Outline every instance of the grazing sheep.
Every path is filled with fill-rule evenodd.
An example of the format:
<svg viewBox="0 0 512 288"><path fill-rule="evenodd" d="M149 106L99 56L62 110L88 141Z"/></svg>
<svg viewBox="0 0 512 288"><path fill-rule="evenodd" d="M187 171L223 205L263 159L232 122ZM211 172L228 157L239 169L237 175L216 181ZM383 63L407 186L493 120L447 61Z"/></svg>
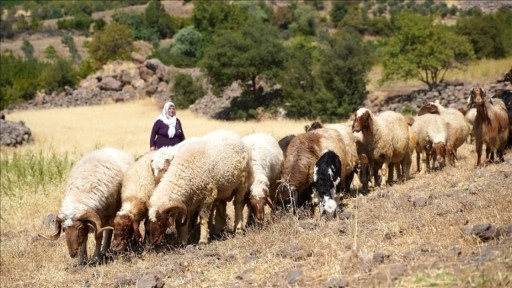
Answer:
<svg viewBox="0 0 512 288"><path fill-rule="evenodd" d="M129 242L133 239L136 245L142 245L142 240L147 241L149 235L148 210L148 203L151 195L156 186L156 181L151 168L151 163L154 156L159 150L155 151L151 151L138 158L125 174L123 181L121 192L121 208L116 214L114 221L114 227L112 247L117 252L124 250L128 247ZM143 239L139 227L141 221L144 221L145 227L145 236Z"/></svg>
<svg viewBox="0 0 512 288"><path fill-rule="evenodd" d="M441 105L437 99L436 102L430 102L421 107L418 113L418 116L428 113L433 114L440 114L447 124L447 133L446 154L448 157L449 161L452 166L456 166L457 154L457 149L466 142L470 132L470 127L463 114L458 110L454 108L446 108Z"/></svg>
<svg viewBox="0 0 512 288"><path fill-rule="evenodd" d="M447 125L443 118L437 114L425 114L420 116L417 116L412 126L412 128L416 135L416 142L415 146L416 150L416 162L418 171L424 173L430 170L430 160L432 157L432 167L434 167L436 160L441 168L445 165L447 133ZM420 156L423 152L426 156L423 161L425 165L421 169L420 162Z"/></svg>
<svg viewBox="0 0 512 288"><path fill-rule="evenodd" d="M342 163L342 185L343 189L346 193L350 193L350 188L354 175L357 171L359 164L359 154L356 139L347 123L329 123L323 124L319 122L315 121L308 125L305 126L305 131L307 132L313 130L322 128L326 128L333 129L339 132L345 145L345 154Z"/></svg>
<svg viewBox="0 0 512 288"><path fill-rule="evenodd" d="M264 212L265 204L269 205L273 211L276 197L277 182L279 179L284 158L283 153L276 139L269 134L261 133L254 133L242 138L242 140L251 151L252 159L252 167L254 175L254 180L251 185L248 195L249 199L248 204L252 220L256 220L258 223L262 223L264 219Z"/></svg>
<svg viewBox="0 0 512 288"><path fill-rule="evenodd" d="M210 219L214 206L217 210L215 217L215 227L226 227L226 202L234 200L235 220L234 231L241 230L243 218L242 214L245 202L245 194L253 180L253 175L251 163L251 152L245 145L237 133L225 130L217 130L206 135L195 141L183 146L175 156L172 164L164 175L150 198L150 206L149 210L151 241L156 244L160 241L172 220L175 224L181 244L187 244L189 235L189 223L194 217L195 212L199 210L200 232L199 244L206 244L208 240Z"/></svg>
<svg viewBox="0 0 512 288"><path fill-rule="evenodd" d="M476 108L464 109L466 108L459 108L458 110L463 114L465 119L469 125L470 131L469 136L466 142L470 144L472 144L474 139L473 131L472 133L474 123L476 116Z"/></svg>
<svg viewBox="0 0 512 288"><path fill-rule="evenodd" d="M335 199L341 192L342 185L341 184L341 176L342 165L339 156L334 152L330 150L326 150L316 163L314 169L312 188L313 193L312 196L312 204L319 207L319 214L314 216L319 217L325 215L327 219L332 219L335 215L338 204Z"/></svg>
<svg viewBox="0 0 512 288"><path fill-rule="evenodd" d="M297 135L291 141L284 159L280 182L277 193L281 206L287 208L291 208L295 213L295 208L301 206L311 200L311 185L313 178L314 166L324 151L328 149L334 151L342 160L347 158L346 153L345 144L339 132L333 129L321 128ZM311 208L317 209L317 207L312 206Z"/></svg>
<svg viewBox="0 0 512 288"><path fill-rule="evenodd" d="M508 90L500 90L502 91L498 91L493 98L497 98L502 99L507 109L508 114L509 118L509 135L507 143L507 148L512 148L512 91ZM512 68L507 74L508 79L512 82Z"/></svg>
<svg viewBox="0 0 512 288"><path fill-rule="evenodd" d="M114 148L104 148L87 153L76 163L71 171L67 181L66 190L60 212L56 218L56 233L52 235L38 235L51 241L58 239L62 230L66 235L68 251L71 258L79 257L78 264L83 265L87 263L87 240L89 232L95 232L96 247L93 256L93 262L101 262L102 256L110 246L110 242L112 235L112 229L103 231L107 225L110 225L121 205L120 194L124 174L134 162L133 156Z"/></svg>
<svg viewBox="0 0 512 288"><path fill-rule="evenodd" d="M494 151L496 151L499 163L504 161L503 152L507 144L507 140L509 135L509 119L505 105L501 99L486 99L486 93L481 87L474 87L471 91L468 103L475 106L477 110L477 114L473 128L473 132L475 137L475 146L477 154L477 166L480 166L481 162L482 146L485 142L486 148L486 160L494 161Z"/></svg>
<svg viewBox="0 0 512 288"><path fill-rule="evenodd" d="M362 143L368 152L368 157L372 167L372 171L376 186L381 186L381 178L378 174L384 163L388 163L388 176L387 183L391 183L393 176L394 165L401 165L400 174L397 178L408 179L411 159L409 144L409 127L403 115L393 111L386 111L376 115L366 108L361 108L356 112L352 127L352 132L362 132Z"/></svg>

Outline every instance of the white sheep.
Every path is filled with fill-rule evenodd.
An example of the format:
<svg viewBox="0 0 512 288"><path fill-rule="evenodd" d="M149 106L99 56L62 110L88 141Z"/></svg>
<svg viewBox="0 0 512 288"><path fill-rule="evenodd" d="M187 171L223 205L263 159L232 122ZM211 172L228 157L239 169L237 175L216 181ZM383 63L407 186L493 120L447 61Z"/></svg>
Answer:
<svg viewBox="0 0 512 288"><path fill-rule="evenodd" d="M447 124L447 133L446 154L448 157L449 161L452 166L456 166L457 154L457 149L466 142L470 132L470 127L463 114L458 110L454 108L449 108L443 107L437 99L436 102L430 102L421 107L418 113L419 117L425 113L438 114L444 119Z"/></svg>
<svg viewBox="0 0 512 288"><path fill-rule="evenodd" d="M147 218L149 201L150 197L156 186L156 182L151 167L151 163L154 155L158 151L150 151L138 158L125 174L123 181L121 193L121 208L116 214L114 221L114 232L112 244L112 248L117 251L123 251L128 245L132 237L137 245L148 239L149 231L148 219ZM144 221L145 227L145 238L142 237L139 227L141 221Z"/></svg>
<svg viewBox="0 0 512 288"><path fill-rule="evenodd" d="M110 225L121 205L120 193L124 174L134 162L133 158L130 154L114 148L104 148L87 153L76 163L71 171L67 181L66 189L60 212L56 218L56 233L52 235L38 235L51 241L58 239L62 230L66 235L68 251L72 258L79 256L78 264L83 265L87 263L87 243L88 233L95 231L96 246L93 256L93 261L97 262L101 261L101 257L110 246L110 242L112 235L112 229L103 231L107 225ZM103 232L105 232L105 239L103 239Z"/></svg>
<svg viewBox="0 0 512 288"><path fill-rule="evenodd" d="M264 219L264 212L265 204L270 206L273 211L276 197L277 182L279 179L284 158L283 153L276 139L271 135L264 133L254 133L241 138L246 146L251 150L252 158L252 167L254 175L254 180L250 187L248 206L250 210L252 220L255 220L261 224Z"/></svg>
<svg viewBox="0 0 512 288"><path fill-rule="evenodd" d="M215 216L215 225L222 228L226 226L226 202L233 200L235 213L234 231L242 230L243 215L242 215L245 202L245 194L253 180L253 175L251 163L251 152L245 145L238 134L232 131L224 130L217 130L206 135L197 140L183 146L175 156L172 164L162 178L151 197L149 212L151 239L154 244L158 243L168 227L170 220L174 220L181 244L186 244L188 240L189 223L194 217L195 212L199 210L200 232L200 244L208 243L210 218L214 205L217 210Z"/></svg>
<svg viewBox="0 0 512 288"><path fill-rule="evenodd" d="M151 163L151 167L153 171L156 183L157 184L159 183L163 175L167 170L178 151L181 147L199 139L198 137L192 137L188 138L174 146L166 146L156 150L152 157Z"/></svg>
<svg viewBox="0 0 512 288"><path fill-rule="evenodd" d="M401 166L401 174L397 177L405 179L409 178L409 171L411 162L411 158L409 144L409 129L405 117L398 113L393 111L386 111L376 115L366 108L360 108L356 112L352 127L352 132L363 132L362 143L365 147L369 155L367 155L372 167L372 171L376 186L381 186L381 179L379 172L385 162L388 164L388 178L387 183L391 183L393 179L393 172L395 164Z"/></svg>
<svg viewBox="0 0 512 288"><path fill-rule="evenodd" d="M446 122L439 114L426 114L416 117L412 127L416 135L416 160L417 168L420 173L424 173L430 170L430 159L433 158L433 167L435 164L436 159L441 167L444 165L446 154L447 130ZM426 155L423 161L424 165L420 167L420 156L423 152Z"/></svg>

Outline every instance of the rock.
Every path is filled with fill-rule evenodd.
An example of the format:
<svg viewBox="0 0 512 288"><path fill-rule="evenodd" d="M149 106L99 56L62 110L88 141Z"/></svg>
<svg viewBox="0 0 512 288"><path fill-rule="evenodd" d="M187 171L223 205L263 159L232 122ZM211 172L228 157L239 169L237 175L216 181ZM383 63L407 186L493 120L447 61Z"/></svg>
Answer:
<svg viewBox="0 0 512 288"><path fill-rule="evenodd" d="M161 278L161 276L156 273L149 273L151 274L147 274L142 277L137 281L136 286L138 288L160 288L164 287L165 283Z"/></svg>
<svg viewBox="0 0 512 288"><path fill-rule="evenodd" d="M415 199L413 202L413 207L424 207L428 205L428 200L429 199L421 197L423 198L421 198Z"/></svg>
<svg viewBox="0 0 512 288"><path fill-rule="evenodd" d="M16 147L33 141L31 130L25 126L25 123L21 121L19 122L14 122L6 120L0 119L0 124L2 131L0 134L0 146L7 146Z"/></svg>
<svg viewBox="0 0 512 288"><path fill-rule="evenodd" d="M384 263L385 260L389 259L389 255L382 253L374 253L373 258L373 262L376 263Z"/></svg>
<svg viewBox="0 0 512 288"><path fill-rule="evenodd" d="M112 77L106 77L100 82L99 87L101 90L112 91L121 91L122 89L122 83Z"/></svg>
<svg viewBox="0 0 512 288"><path fill-rule="evenodd" d="M340 288L349 287L349 285L348 281L342 279L336 278L332 278L334 279L330 279L325 283L324 287L329 288Z"/></svg>
<svg viewBox="0 0 512 288"><path fill-rule="evenodd" d="M143 64L145 60L146 62L146 58L142 55L138 53L134 52L132 52L130 56L131 56L131 60L134 62L142 64L142 62Z"/></svg>
<svg viewBox="0 0 512 288"><path fill-rule="evenodd" d="M286 276L286 280L288 284L298 284L303 280L304 276L303 270L297 269L289 272Z"/></svg>

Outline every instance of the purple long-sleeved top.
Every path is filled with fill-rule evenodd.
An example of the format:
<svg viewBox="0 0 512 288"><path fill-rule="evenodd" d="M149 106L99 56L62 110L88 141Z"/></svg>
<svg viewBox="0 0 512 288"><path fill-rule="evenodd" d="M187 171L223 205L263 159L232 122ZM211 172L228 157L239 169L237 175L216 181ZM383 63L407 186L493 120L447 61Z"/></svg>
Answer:
<svg viewBox="0 0 512 288"><path fill-rule="evenodd" d="M150 139L150 148L155 146L155 150L165 146L173 146L183 141L185 138L180 120L176 118L176 130L175 134L173 138L169 138L168 132L169 126L159 119L155 121L152 129Z"/></svg>

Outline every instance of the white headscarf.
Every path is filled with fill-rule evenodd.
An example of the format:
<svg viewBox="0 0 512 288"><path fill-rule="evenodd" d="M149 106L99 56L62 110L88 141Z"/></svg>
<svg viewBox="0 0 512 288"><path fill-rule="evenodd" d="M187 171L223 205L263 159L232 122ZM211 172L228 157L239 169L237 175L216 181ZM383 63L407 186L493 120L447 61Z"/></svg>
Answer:
<svg viewBox="0 0 512 288"><path fill-rule="evenodd" d="M175 107L174 103L169 101L170 102L166 102L161 113L157 119L158 120L159 119L169 126L168 135L169 133L169 138L173 138L175 134L176 118L177 120L176 116L171 116L168 114L168 110L171 106Z"/></svg>

